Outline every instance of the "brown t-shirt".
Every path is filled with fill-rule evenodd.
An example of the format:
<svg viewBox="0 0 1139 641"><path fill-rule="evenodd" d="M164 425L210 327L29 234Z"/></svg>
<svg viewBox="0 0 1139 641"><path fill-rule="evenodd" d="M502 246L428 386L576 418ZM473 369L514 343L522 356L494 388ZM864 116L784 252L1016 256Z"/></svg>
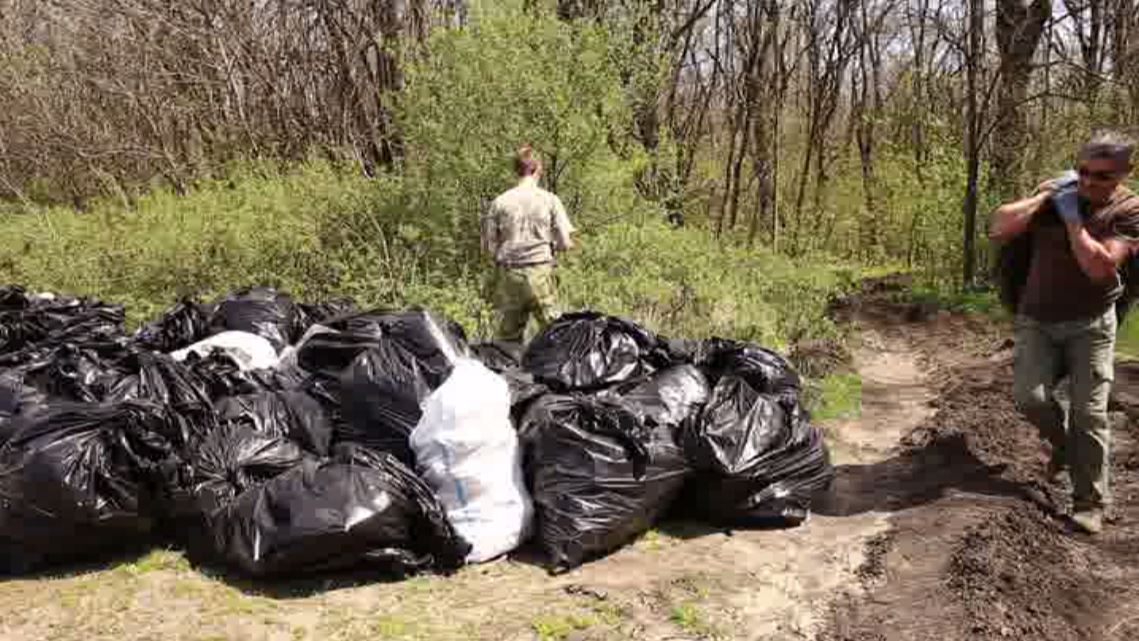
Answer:
<svg viewBox="0 0 1139 641"><path fill-rule="evenodd" d="M1118 274L1102 282L1094 282L1082 271L1071 249L1066 227L1049 199L1041 210L1034 216L1029 228L1033 245L1031 265L1018 310L1022 314L1041 322L1060 322L1095 318L1105 313L1118 300L1123 290ZM1115 237L1134 241L1139 240L1139 195L1120 185L1105 206L1094 212L1089 212L1085 204L1080 204L1085 227L1093 238L1102 241Z"/></svg>

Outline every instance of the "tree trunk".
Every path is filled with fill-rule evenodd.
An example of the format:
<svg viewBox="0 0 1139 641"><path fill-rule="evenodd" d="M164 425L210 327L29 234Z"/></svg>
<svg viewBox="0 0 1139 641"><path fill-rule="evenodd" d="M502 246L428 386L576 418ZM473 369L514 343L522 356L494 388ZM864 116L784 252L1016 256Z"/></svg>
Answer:
<svg viewBox="0 0 1139 641"><path fill-rule="evenodd" d="M964 224L963 253L963 285L968 288L974 284L976 274L975 253L976 220L978 205L978 190L980 159L980 126L979 99L978 95L981 66L984 53L983 48L983 0L969 0L968 38L966 78L966 120L967 187L963 205Z"/></svg>
<svg viewBox="0 0 1139 641"><path fill-rule="evenodd" d="M993 133L992 174L997 191L1004 200L1014 198L1022 192L1023 168L1027 138L1027 125L1023 106L1026 101L1033 68L1033 59L1042 35L1044 27L1052 12L1051 0L1033 0L1029 6L1022 0L998 0L995 34L1000 54L1000 80L997 103L997 123Z"/></svg>

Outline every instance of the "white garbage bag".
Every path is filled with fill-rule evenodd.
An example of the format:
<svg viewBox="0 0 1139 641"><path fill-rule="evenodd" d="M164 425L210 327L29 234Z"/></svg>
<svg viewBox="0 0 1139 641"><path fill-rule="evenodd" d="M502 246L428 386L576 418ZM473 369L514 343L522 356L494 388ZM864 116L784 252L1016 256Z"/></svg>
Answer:
<svg viewBox="0 0 1139 641"><path fill-rule="evenodd" d="M171 357L178 361L184 361L191 351L204 358L214 350L219 350L232 357L242 371L275 367L278 362L278 356L274 346L265 338L245 331L224 331L209 337L182 349L170 353Z"/></svg>
<svg viewBox="0 0 1139 641"><path fill-rule="evenodd" d="M423 415L410 436L419 474L428 482L443 505L451 524L472 547L466 561L473 563L488 561L516 548L529 534L533 511L531 499L525 487L522 465L522 454L515 430L510 421L510 395L506 381L479 362L468 358L456 358L452 374L425 400Z"/></svg>

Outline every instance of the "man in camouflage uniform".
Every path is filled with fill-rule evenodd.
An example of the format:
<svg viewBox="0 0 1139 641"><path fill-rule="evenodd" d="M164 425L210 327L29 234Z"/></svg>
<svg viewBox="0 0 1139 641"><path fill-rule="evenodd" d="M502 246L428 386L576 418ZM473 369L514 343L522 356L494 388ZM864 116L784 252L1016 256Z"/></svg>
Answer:
<svg viewBox="0 0 1139 641"><path fill-rule="evenodd" d="M495 303L501 321L496 334L498 340L521 343L528 320L532 314L540 326L545 326L557 316L557 298L554 277L555 253L573 248L571 233L575 231L558 196L537 186L543 166L529 146L520 148L515 159L515 168L520 181L518 185L497 197L482 218L481 235L483 249L492 254L497 265Z"/></svg>

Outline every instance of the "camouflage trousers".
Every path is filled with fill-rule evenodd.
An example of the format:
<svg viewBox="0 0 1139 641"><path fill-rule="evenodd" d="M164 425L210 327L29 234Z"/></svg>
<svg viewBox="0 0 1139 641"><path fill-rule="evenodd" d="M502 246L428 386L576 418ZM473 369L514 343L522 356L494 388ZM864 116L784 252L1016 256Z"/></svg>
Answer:
<svg viewBox="0 0 1139 641"><path fill-rule="evenodd" d="M522 342L527 323L532 315L540 327L544 327L557 317L557 299L553 264L542 264L521 267L499 267L497 272L494 302L500 318L496 339L503 341Z"/></svg>

